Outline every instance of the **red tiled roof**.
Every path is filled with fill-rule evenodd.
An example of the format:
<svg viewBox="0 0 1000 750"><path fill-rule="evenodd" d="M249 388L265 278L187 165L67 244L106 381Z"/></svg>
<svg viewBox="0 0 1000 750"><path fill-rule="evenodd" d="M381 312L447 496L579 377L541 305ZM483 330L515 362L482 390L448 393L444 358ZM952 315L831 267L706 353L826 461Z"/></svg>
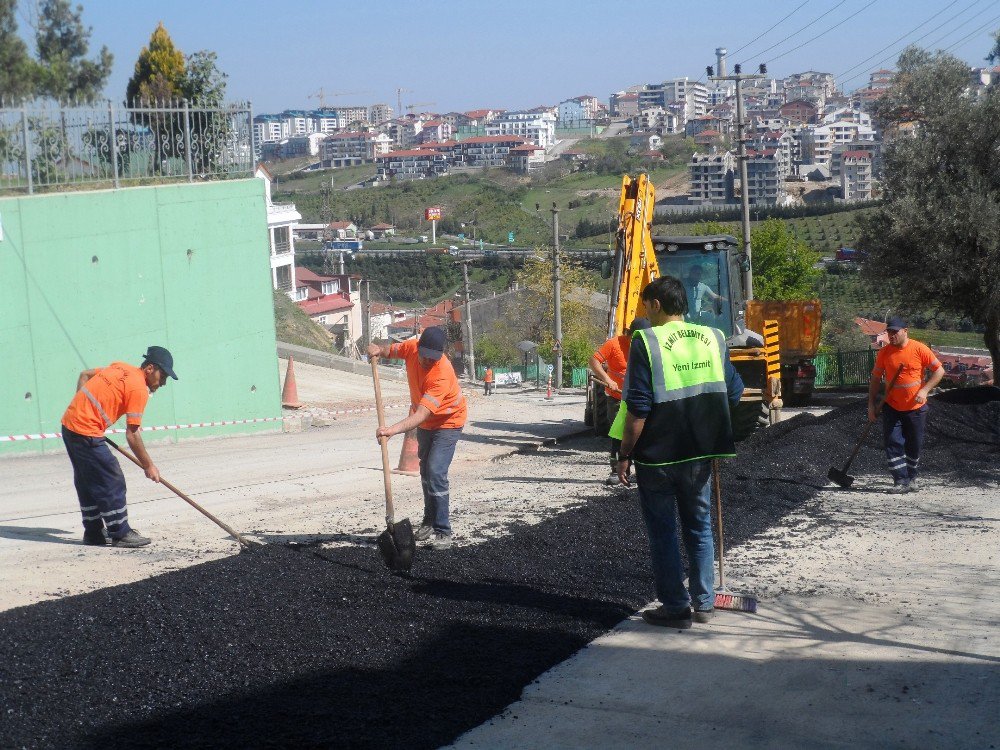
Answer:
<svg viewBox="0 0 1000 750"><path fill-rule="evenodd" d="M712 129L708 129L701 132L697 137L716 137L722 135L719 131Z"/></svg>
<svg viewBox="0 0 1000 750"><path fill-rule="evenodd" d="M511 149L511 150L516 152L523 151L523 152L545 150L541 147L533 144L528 143L524 143L517 146Z"/></svg>
<svg viewBox="0 0 1000 750"><path fill-rule="evenodd" d="M886 330L886 324L881 322L858 317L853 320L860 328L863 334L870 336L876 336L885 332Z"/></svg>
<svg viewBox="0 0 1000 750"><path fill-rule="evenodd" d="M439 120L428 120L423 122L423 127L440 127L443 123Z"/></svg>
<svg viewBox="0 0 1000 750"><path fill-rule="evenodd" d="M473 119L477 119L486 116L492 112L501 112L505 110L482 109L464 112L465 116Z"/></svg>
<svg viewBox="0 0 1000 750"><path fill-rule="evenodd" d="M628 93L616 97L617 101L635 100L639 100L639 95L636 93Z"/></svg>
<svg viewBox="0 0 1000 750"><path fill-rule="evenodd" d="M353 222L347 221L336 221L331 223L327 226L331 229L347 229L354 225Z"/></svg>
<svg viewBox="0 0 1000 750"><path fill-rule="evenodd" d="M373 230L378 230L393 229L394 225L389 224L385 223L377 223L370 228Z"/></svg>
<svg viewBox="0 0 1000 750"><path fill-rule="evenodd" d="M295 266L295 277L300 286L303 282L321 282L333 280L332 277L324 276L319 275L307 268L302 266Z"/></svg>
<svg viewBox="0 0 1000 750"><path fill-rule="evenodd" d="M354 304L350 300L338 295L325 295L318 298L297 302L300 308L310 316L316 315L339 310L347 310L353 308Z"/></svg>
<svg viewBox="0 0 1000 750"><path fill-rule="evenodd" d="M381 160L389 159L397 157L421 156L429 159L434 153L433 149L412 149L410 150L406 150L394 151L375 157Z"/></svg>

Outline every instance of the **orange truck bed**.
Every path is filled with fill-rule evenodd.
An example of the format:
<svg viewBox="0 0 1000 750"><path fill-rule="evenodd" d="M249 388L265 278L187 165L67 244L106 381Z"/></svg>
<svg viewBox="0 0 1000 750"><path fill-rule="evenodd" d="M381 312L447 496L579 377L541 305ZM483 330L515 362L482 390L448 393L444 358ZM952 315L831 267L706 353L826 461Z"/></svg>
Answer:
<svg viewBox="0 0 1000 750"><path fill-rule="evenodd" d="M805 358L812 358L818 353L821 337L821 302L817 299L807 300L771 301L752 300L747 302L746 315L746 324L749 329L758 332L763 330L765 320L773 319L779 321L779 336L780 354L782 362L796 361Z"/></svg>

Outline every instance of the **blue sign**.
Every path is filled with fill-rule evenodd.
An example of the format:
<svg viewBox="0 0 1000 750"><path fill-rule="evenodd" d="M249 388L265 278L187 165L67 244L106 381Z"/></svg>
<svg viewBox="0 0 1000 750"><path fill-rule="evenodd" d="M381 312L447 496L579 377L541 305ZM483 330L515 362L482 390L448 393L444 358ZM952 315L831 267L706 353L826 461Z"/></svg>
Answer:
<svg viewBox="0 0 1000 750"><path fill-rule="evenodd" d="M360 251L362 248L362 240L342 240L340 241L330 241L326 243L326 250L339 250Z"/></svg>
<svg viewBox="0 0 1000 750"><path fill-rule="evenodd" d="M515 240L515 233L512 231L508 233L508 244L513 244Z"/></svg>
<svg viewBox="0 0 1000 750"><path fill-rule="evenodd" d="M465 234L463 233L459 233L457 236L459 240L464 240L465 238Z"/></svg>

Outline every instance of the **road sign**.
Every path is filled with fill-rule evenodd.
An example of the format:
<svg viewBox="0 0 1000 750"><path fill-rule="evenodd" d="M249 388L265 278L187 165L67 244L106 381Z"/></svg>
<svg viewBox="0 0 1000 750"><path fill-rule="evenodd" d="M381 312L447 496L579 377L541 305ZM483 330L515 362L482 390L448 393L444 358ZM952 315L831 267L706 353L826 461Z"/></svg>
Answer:
<svg viewBox="0 0 1000 750"><path fill-rule="evenodd" d="M508 233L508 242L509 244L513 244L515 240L515 233L512 231Z"/></svg>
<svg viewBox="0 0 1000 750"><path fill-rule="evenodd" d="M550 365L547 365L547 370L549 374L552 374L553 370L554 372L554 367L552 364L548 364Z"/></svg>

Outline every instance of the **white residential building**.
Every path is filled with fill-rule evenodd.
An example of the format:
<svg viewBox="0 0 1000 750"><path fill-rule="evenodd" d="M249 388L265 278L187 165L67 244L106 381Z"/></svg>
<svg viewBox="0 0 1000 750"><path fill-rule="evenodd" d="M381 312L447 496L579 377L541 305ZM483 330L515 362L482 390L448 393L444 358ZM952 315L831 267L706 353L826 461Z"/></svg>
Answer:
<svg viewBox="0 0 1000 750"><path fill-rule="evenodd" d="M766 205L773 205L784 202L785 194L780 152L773 148L758 150L752 149L747 151L747 191L749 204Z"/></svg>
<svg viewBox="0 0 1000 750"><path fill-rule="evenodd" d="M293 226L302 219L294 204L277 204L272 201L271 192L273 176L263 165L259 165L255 173L256 177L264 182L267 217L270 270L273 289L285 292L293 299L295 298L295 254L293 232Z"/></svg>
<svg viewBox="0 0 1000 750"><path fill-rule="evenodd" d="M393 108L389 104L380 103L369 106L368 121L373 124L378 124L392 119L394 114Z"/></svg>
<svg viewBox="0 0 1000 750"><path fill-rule="evenodd" d="M393 151L376 158L377 170L377 179L382 180L397 179L401 180L412 179L422 179L428 176L439 174L446 174L449 170L449 160L447 156L428 149L414 149Z"/></svg>
<svg viewBox="0 0 1000 750"><path fill-rule="evenodd" d="M519 136L546 150L555 143L555 130L556 116L548 112L505 112L485 124L486 136Z"/></svg>
<svg viewBox="0 0 1000 750"><path fill-rule="evenodd" d="M392 139L384 133L371 133L355 131L348 131L329 135L323 142L321 152L322 166L335 168L371 162L379 156L389 152L393 145Z"/></svg>
<svg viewBox="0 0 1000 750"><path fill-rule="evenodd" d="M841 178L841 186L844 200L848 202L871 200L873 193L872 154L867 151L860 150L845 152L842 157Z"/></svg>
<svg viewBox="0 0 1000 750"><path fill-rule="evenodd" d="M678 123L679 127L686 125L687 120L706 114L708 110L708 87L704 84L686 77L665 81L659 84L648 84L642 87L639 92L639 110L650 107L659 106L666 108L672 104L682 104L683 108L680 114L683 121Z"/></svg>

